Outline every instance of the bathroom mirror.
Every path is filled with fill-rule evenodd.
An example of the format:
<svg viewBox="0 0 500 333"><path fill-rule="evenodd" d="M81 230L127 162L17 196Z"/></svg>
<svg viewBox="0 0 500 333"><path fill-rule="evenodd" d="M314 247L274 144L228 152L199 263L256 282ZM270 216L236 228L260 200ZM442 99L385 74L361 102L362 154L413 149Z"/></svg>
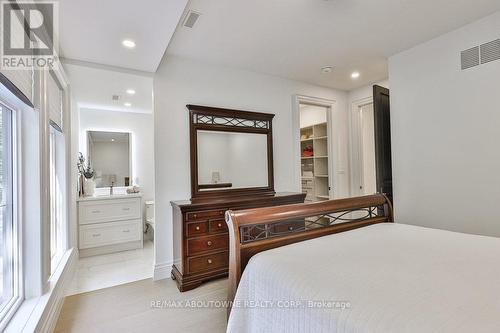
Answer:
<svg viewBox="0 0 500 333"><path fill-rule="evenodd" d="M259 194L274 194L272 134L272 124L273 114L243 111L192 105L187 105L190 112L191 158L191 173L192 199L201 198Z"/></svg>
<svg viewBox="0 0 500 333"><path fill-rule="evenodd" d="M131 184L130 133L120 132L87 131L87 159L95 172L94 179L96 183L96 187L123 186L128 186Z"/></svg>

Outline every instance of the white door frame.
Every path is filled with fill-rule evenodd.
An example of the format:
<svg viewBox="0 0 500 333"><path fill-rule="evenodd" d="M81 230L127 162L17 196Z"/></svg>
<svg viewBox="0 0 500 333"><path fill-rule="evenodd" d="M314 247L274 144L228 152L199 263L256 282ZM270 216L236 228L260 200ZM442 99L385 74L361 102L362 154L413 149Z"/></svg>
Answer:
<svg viewBox="0 0 500 333"><path fill-rule="evenodd" d="M301 191L300 146L300 104L307 104L325 107L328 109L327 114L328 151L329 186L330 187L329 194L331 199L336 197L336 191L334 191L334 184L339 184L337 177L337 173L333 172L338 164L338 147L332 144L333 140L339 142L334 134L339 132L334 130L335 124L333 121L335 112L335 107L336 101L327 99L295 94L297 95L293 95L292 120L292 136L294 160L294 182L295 188L299 191Z"/></svg>
<svg viewBox="0 0 500 333"><path fill-rule="evenodd" d="M371 96L352 102L349 114L351 150L350 151L350 163L351 167L350 178L351 196L361 196L365 194L362 188L364 186L363 167L362 140L362 135L360 117L359 109L362 107L369 104L373 104L373 97Z"/></svg>

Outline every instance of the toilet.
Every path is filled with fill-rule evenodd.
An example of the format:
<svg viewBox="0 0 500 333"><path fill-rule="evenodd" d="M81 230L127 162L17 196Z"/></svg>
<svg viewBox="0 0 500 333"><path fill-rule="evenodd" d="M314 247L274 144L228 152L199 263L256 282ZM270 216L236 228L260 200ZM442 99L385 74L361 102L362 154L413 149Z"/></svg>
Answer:
<svg viewBox="0 0 500 333"><path fill-rule="evenodd" d="M153 233L155 228L154 211L154 201L145 201L146 213L146 231L149 227L153 229Z"/></svg>

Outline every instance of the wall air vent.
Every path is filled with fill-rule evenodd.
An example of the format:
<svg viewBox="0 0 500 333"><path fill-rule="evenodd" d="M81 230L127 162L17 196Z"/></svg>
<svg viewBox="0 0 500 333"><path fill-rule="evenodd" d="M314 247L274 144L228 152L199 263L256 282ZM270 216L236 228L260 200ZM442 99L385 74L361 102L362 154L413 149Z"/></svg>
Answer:
<svg viewBox="0 0 500 333"><path fill-rule="evenodd" d="M481 59L481 64L484 64L493 61L500 60L500 39L487 43L483 44L480 47Z"/></svg>
<svg viewBox="0 0 500 333"><path fill-rule="evenodd" d="M494 61L500 60L500 39L499 39L465 50L461 52L461 69L464 70Z"/></svg>
<svg viewBox="0 0 500 333"><path fill-rule="evenodd" d="M187 14L183 23L183 25L184 27L193 28L193 27L197 21L201 14L197 12L190 10L189 10Z"/></svg>
<svg viewBox="0 0 500 333"><path fill-rule="evenodd" d="M477 66L480 64L480 51L479 47L474 47L467 50L461 52L461 66L462 70L463 70Z"/></svg>

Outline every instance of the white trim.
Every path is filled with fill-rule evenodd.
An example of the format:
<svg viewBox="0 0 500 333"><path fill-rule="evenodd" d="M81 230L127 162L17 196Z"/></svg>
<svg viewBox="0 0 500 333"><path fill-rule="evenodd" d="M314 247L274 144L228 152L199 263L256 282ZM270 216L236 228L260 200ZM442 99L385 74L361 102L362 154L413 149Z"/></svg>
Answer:
<svg viewBox="0 0 500 333"><path fill-rule="evenodd" d="M12 202L12 236L15 238L13 246L18 252L12 253L13 261L13 267L12 271L13 277L13 297L3 310L3 314L0 318L0 330L4 329L15 314L24 299L23 253L22 249L23 243L22 212L22 200L21 191L22 185L21 168L22 164L21 159L21 149L20 145L21 131L20 121L21 117L20 111L10 107L0 100L0 106L3 106L10 111L10 142L9 140L12 160L9 166L11 170ZM5 96L1 95L2 99Z"/></svg>
<svg viewBox="0 0 500 333"><path fill-rule="evenodd" d="M329 194L330 198L335 198L340 191L335 191L335 184L340 184L338 175L345 172L345 170L338 170L338 158L339 154L338 149L332 142L339 142L338 137L338 131L335 130L334 117L336 101L327 99L295 94L293 97L292 118L292 136L294 160L294 184L297 190L301 192L300 151L300 103L325 107L328 109L327 116L328 146L328 155L332 157L328 159L329 177L329 185L330 189Z"/></svg>
<svg viewBox="0 0 500 333"><path fill-rule="evenodd" d="M349 115L350 143L350 153L349 151L351 168L350 177L350 189L351 187L350 196L358 196L363 195L364 191L360 187L363 183L363 179L362 168L363 164L361 150L361 133L359 117L359 108L369 104L373 104L373 97L371 96L353 101L350 106Z"/></svg>
<svg viewBox="0 0 500 333"><path fill-rule="evenodd" d="M155 74L154 72L150 72L132 69L121 67L102 64L91 62L79 60L68 58L60 58L61 62L64 64L79 66L97 69L117 72L152 78Z"/></svg>
<svg viewBox="0 0 500 333"><path fill-rule="evenodd" d="M173 262L174 261L169 261L167 262L166 262L154 265L153 280L156 281L164 279L169 278L171 277L171 273Z"/></svg>
<svg viewBox="0 0 500 333"><path fill-rule="evenodd" d="M49 71L48 69L38 70L40 77L38 91L35 101L35 107L38 100L39 116L39 145L40 167L40 192L41 214L40 216L42 221L50 221L51 216L50 209L50 163L49 159L50 155L49 150L50 137L49 122L50 122L47 86ZM48 281L51 275L51 270L50 266L51 262L50 253L50 223L42 223L41 228L41 254L42 274L40 277L42 281L42 293L48 291L49 285Z"/></svg>
<svg viewBox="0 0 500 333"><path fill-rule="evenodd" d="M66 288L69 286L75 271L77 262L77 252L74 248L66 251L61 262L53 275L49 281L50 288L48 292L41 296L24 301L18 311L14 316L5 331L6 333L33 332L38 332L49 333L53 331L57 322L64 299Z"/></svg>
<svg viewBox="0 0 500 333"><path fill-rule="evenodd" d="M66 290L70 284L76 269L77 259L77 253L74 249L70 249L65 253L61 262L56 269L55 272L49 281L53 286L52 291L41 318L38 323L36 331L43 333L50 333L54 331L65 298Z"/></svg>

